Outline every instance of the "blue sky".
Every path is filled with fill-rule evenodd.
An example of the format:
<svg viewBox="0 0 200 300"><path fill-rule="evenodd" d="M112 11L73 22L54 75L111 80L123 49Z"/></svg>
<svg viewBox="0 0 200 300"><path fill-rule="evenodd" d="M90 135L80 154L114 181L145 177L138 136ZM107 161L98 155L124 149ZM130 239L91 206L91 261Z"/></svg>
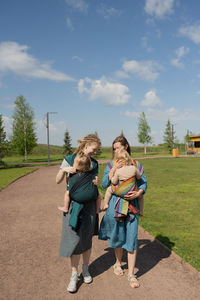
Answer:
<svg viewBox="0 0 200 300"><path fill-rule="evenodd" d="M45 117L47 112L58 112L50 115L50 143L56 145L62 145L65 131L67 128L72 139L73 147L77 145L76 140L90 133L98 132L104 146L109 146L115 137L123 131L131 145L138 145L137 136L138 115L144 110L148 122L150 126L154 144L163 143L163 134L168 118L173 123L177 138L182 142L188 129L195 134L200 134L200 0L194 0L78 0L17 0L3 0L0 4L0 112L3 116L4 124L8 137L11 133L11 128L14 103L17 96L23 95L34 110L37 136L39 143L46 143L46 136Z"/></svg>

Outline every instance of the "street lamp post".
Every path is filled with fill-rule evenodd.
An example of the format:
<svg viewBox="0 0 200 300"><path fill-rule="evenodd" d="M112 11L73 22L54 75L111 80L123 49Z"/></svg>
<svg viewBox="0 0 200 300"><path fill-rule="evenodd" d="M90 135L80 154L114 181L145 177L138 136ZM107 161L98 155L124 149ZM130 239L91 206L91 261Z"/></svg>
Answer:
<svg viewBox="0 0 200 300"><path fill-rule="evenodd" d="M47 120L46 124L47 130L47 140L48 154L48 165L50 165L50 153L49 138L49 114L55 114L58 112L47 112L46 116Z"/></svg>

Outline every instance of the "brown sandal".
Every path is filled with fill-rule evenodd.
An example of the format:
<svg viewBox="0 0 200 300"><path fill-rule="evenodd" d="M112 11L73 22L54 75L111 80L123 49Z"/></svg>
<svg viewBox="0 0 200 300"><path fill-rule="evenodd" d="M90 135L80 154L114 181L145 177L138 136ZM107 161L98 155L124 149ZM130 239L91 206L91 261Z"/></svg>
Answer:
<svg viewBox="0 0 200 300"><path fill-rule="evenodd" d="M130 281L130 286L133 288L138 288L140 286L139 282L135 276L134 274L130 274L132 275L128 275L128 281Z"/></svg>
<svg viewBox="0 0 200 300"><path fill-rule="evenodd" d="M114 264L113 268L114 270L114 274L116 274L118 276L123 276L124 274L124 273L123 269L122 269L120 264Z"/></svg>

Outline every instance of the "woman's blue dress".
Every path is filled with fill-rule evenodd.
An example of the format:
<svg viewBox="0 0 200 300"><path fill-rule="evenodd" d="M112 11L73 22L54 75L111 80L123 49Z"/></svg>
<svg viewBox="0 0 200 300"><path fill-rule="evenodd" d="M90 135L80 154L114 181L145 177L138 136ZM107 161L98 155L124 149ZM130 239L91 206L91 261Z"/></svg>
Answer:
<svg viewBox="0 0 200 300"><path fill-rule="evenodd" d="M138 248L138 240L137 236L138 232L138 212L132 220L127 216L123 222L116 221L115 217L115 208L116 196L113 194L110 200L108 209L107 209L106 213L102 219L100 226L99 237L100 240L109 240L109 247L114 248L125 248L129 253ZM104 171L104 175L102 180L102 184L103 188L107 188L111 183L108 176L110 171L108 164ZM147 187L147 180L144 171L141 177L137 182L138 189L143 189L145 194ZM130 202L138 209L138 202L136 198ZM113 162L110 162L110 165L113 166Z"/></svg>

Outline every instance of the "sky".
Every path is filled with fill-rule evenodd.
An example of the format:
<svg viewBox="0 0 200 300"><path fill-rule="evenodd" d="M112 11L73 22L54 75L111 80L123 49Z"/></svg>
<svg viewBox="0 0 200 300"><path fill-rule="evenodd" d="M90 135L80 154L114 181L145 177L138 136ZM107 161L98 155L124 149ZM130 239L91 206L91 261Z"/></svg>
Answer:
<svg viewBox="0 0 200 300"><path fill-rule="evenodd" d="M1 0L0 5L0 113L3 117L3 122L8 138L12 132L12 117L14 110L14 102L17 96L23 95L34 111L35 123L35 129L39 143L47 143L46 115L49 111L49 137L51 145L64 145L64 132L68 130L73 146L77 147L77 140L91 133L97 132L104 146L111 146L112 140L123 132L131 145L139 145L137 138L138 118L143 111L151 130L153 144L163 143L163 135L168 119L173 124L176 136L180 142L184 142L184 137L188 129L194 134L200 134L200 0L52 0Z"/></svg>

